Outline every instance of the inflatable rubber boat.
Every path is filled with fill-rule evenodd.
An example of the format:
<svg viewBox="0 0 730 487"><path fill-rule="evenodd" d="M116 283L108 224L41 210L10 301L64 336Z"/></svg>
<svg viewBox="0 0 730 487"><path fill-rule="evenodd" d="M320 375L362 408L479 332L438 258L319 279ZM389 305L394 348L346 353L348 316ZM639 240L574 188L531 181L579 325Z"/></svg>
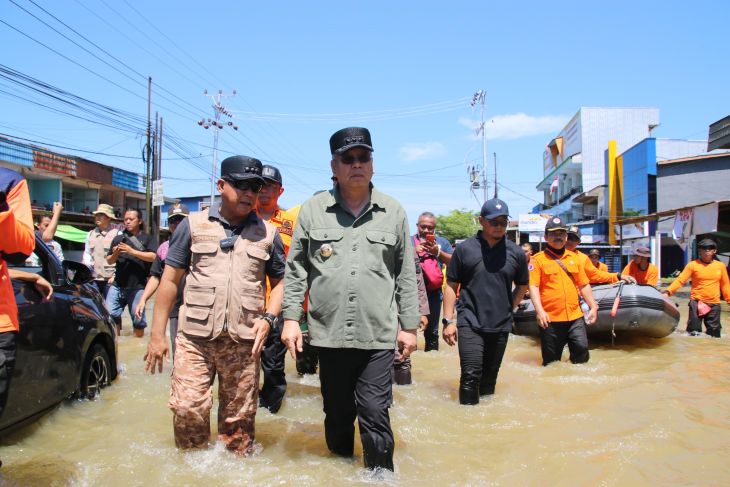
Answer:
<svg viewBox="0 0 730 487"><path fill-rule="evenodd" d="M588 336L601 337L627 337L638 336L656 338L661 338L670 335L677 327L680 315L676 305L654 287L646 285L631 285L605 284L592 287L593 294L599 306L597 322L587 327ZM513 334L539 337L539 328L534 308L530 300L524 300L514 314ZM610 315L618 293L620 292L615 318Z"/></svg>

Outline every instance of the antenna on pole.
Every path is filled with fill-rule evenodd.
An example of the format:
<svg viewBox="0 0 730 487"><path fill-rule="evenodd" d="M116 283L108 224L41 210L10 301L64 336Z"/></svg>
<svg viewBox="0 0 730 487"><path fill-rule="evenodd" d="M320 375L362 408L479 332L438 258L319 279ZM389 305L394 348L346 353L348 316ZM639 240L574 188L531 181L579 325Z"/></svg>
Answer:
<svg viewBox="0 0 730 487"><path fill-rule="evenodd" d="M226 95L222 90L218 90L215 94L210 93L205 88L203 96L208 96L213 100L214 118L202 119L197 122L199 126L201 126L205 129L212 127L214 130L214 138L211 181L210 206L214 205L217 175L218 141L219 135L219 131L227 125L237 131L239 127L230 120L225 125L220 122L221 114L231 118L234 116L221 104L221 99L225 97L232 97L236 95L236 90L233 90L231 95Z"/></svg>
<svg viewBox="0 0 730 487"><path fill-rule="evenodd" d="M477 134L481 133L482 143L482 166L483 198L486 202L488 193L487 172L487 161L486 140L484 116L486 91L482 90L478 90L472 97L470 104L473 108L478 103L480 104L481 118L480 124L476 132Z"/></svg>

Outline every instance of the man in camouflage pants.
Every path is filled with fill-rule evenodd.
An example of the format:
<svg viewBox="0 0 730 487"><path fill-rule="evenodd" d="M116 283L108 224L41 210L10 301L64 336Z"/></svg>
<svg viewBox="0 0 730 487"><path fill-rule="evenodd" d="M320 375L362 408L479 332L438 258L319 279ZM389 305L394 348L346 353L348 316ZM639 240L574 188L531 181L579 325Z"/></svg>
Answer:
<svg viewBox="0 0 730 487"><path fill-rule="evenodd" d="M168 316L176 297L179 281L186 275L182 306L180 310L169 405L174 415L173 421L176 445L180 448L201 448L207 445L210 434L210 412L212 405L212 385L216 374L219 380L218 439L230 450L243 455L250 453L254 439L261 350L273 323L280 311L285 260L283 244L275 227L259 218L254 210L263 182L261 161L246 156L232 156L222 162L218 189L221 194L221 204L189 216L172 235L156 303L150 340L145 358L148 372L160 371L169 349L165 335ZM268 306L264 308L267 276L271 286Z"/></svg>

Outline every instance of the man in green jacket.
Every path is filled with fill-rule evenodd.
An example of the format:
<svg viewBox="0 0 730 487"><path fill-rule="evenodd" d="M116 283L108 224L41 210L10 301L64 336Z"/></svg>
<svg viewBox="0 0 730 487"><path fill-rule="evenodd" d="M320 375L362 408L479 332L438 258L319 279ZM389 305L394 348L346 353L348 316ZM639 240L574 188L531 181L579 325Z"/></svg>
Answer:
<svg viewBox="0 0 730 487"><path fill-rule="evenodd" d="M293 357L302 350L302 338L299 323L303 318L304 293L309 289L308 320L311 343L319 351L321 390L324 404L326 442L332 453L352 457L354 448L354 419L358 419L366 469L382 468L393 470L394 440L388 413L391 389L391 370L396 346L405 359L416 348L416 332L420 319L412 245L410 241L406 214L398 202L373 188L371 181L373 173L372 143L369 130L352 126L338 131L330 137L331 167L338 184L331 190L316 195L302 205L287 261L283 315L285 321L282 338Z"/></svg>

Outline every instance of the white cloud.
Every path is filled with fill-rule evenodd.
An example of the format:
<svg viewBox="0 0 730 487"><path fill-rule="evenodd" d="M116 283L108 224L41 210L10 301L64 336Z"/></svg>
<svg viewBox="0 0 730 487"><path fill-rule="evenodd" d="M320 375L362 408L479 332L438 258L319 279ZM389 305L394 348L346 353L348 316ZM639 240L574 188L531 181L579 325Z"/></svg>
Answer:
<svg viewBox="0 0 730 487"><path fill-rule="evenodd" d="M401 158L408 162L439 157L446 154L446 150L443 144L436 142L427 142L423 143L417 143L407 144L401 147L399 150Z"/></svg>
<svg viewBox="0 0 730 487"><path fill-rule="evenodd" d="M534 135L558 133L565 125L570 120L569 116L560 115L556 116L531 116L524 113L518 113L514 114L500 115L491 118L486 121L486 135L487 139L517 139ZM461 117L458 122L472 130L471 138L479 138L475 131L478 129L480 122L465 117Z"/></svg>

